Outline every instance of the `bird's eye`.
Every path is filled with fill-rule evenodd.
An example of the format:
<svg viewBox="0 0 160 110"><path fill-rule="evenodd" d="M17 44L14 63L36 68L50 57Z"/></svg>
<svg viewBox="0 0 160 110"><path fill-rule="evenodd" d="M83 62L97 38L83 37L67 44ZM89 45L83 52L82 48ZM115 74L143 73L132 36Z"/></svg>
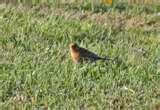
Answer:
<svg viewBox="0 0 160 110"><path fill-rule="evenodd" d="M70 47L74 48L77 46L73 45Z"/></svg>

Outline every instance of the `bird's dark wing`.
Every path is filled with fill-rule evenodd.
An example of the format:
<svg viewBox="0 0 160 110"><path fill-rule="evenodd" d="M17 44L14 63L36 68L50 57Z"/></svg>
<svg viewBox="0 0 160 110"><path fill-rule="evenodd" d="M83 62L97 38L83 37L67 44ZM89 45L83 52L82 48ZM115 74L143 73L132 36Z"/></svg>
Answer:
<svg viewBox="0 0 160 110"><path fill-rule="evenodd" d="M105 59L100 57L99 56L92 52L80 47L79 49L81 58L85 60L89 60L94 61L100 59Z"/></svg>

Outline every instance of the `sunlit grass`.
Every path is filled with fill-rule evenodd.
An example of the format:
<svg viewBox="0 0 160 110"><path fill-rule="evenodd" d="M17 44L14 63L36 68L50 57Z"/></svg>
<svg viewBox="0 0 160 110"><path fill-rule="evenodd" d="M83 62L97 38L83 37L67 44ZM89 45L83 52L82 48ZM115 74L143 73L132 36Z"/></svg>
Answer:
<svg viewBox="0 0 160 110"><path fill-rule="evenodd" d="M160 64L159 27L157 26L159 23L159 17L158 12L160 11L157 5L147 6L131 5L131 6L125 3L117 4L117 1L113 6L103 5L95 6L93 11L90 0L79 5L73 4L64 4L56 10L62 9L59 11L54 10L52 4L22 5L13 6L11 5L1 5L0 12L0 94L0 107L3 109L45 109L49 108L54 109L128 109L148 109L154 105L158 106L160 95ZM114 59L114 61L105 62L101 61L95 62L94 63L88 62L81 64L75 64L71 59L68 52L68 43L75 42L84 47L102 56L107 56ZM63 11L66 12L75 11L75 14L80 13L83 11L92 12L93 14L83 19L73 18L69 16L63 15ZM107 21L101 22L97 20L92 20L90 17L97 15L101 21L102 12L108 14L105 18L109 17L108 20L113 21L109 24ZM135 22L134 19L138 18L139 15L143 23Z"/></svg>

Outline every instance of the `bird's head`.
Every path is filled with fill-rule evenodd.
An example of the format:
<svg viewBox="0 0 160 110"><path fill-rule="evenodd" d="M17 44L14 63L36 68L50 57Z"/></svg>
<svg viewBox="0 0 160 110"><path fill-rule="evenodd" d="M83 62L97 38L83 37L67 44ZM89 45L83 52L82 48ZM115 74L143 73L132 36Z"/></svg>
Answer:
<svg viewBox="0 0 160 110"><path fill-rule="evenodd" d="M69 46L70 50L77 50L78 49L78 45L75 43L71 43Z"/></svg>

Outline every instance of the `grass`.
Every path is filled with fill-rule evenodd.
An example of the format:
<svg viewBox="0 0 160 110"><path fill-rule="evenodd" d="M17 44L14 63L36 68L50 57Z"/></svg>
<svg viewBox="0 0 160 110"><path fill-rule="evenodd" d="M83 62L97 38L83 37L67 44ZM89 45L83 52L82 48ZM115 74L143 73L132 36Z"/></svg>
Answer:
<svg viewBox="0 0 160 110"><path fill-rule="evenodd" d="M17 6L1 4L0 9L0 91L0 105L1 109L55 109L137 109L150 109L155 106L155 108L158 107L160 99L160 56L159 58L160 52L160 36L159 25L160 27L159 14L160 10L159 5L156 4L140 6L138 4L134 5L115 3L113 7L103 6L95 6L93 11L89 4L76 5L66 4L61 7L55 9L51 4L43 5L26 6L24 5ZM100 61L92 63L88 62L81 64L74 64L71 59L68 53L68 44L72 42L76 42L83 47L87 48L101 56L107 56L111 58L115 58L115 62L106 62ZM80 19L82 10L84 11L84 18ZM91 16L87 14L92 12Z"/></svg>

